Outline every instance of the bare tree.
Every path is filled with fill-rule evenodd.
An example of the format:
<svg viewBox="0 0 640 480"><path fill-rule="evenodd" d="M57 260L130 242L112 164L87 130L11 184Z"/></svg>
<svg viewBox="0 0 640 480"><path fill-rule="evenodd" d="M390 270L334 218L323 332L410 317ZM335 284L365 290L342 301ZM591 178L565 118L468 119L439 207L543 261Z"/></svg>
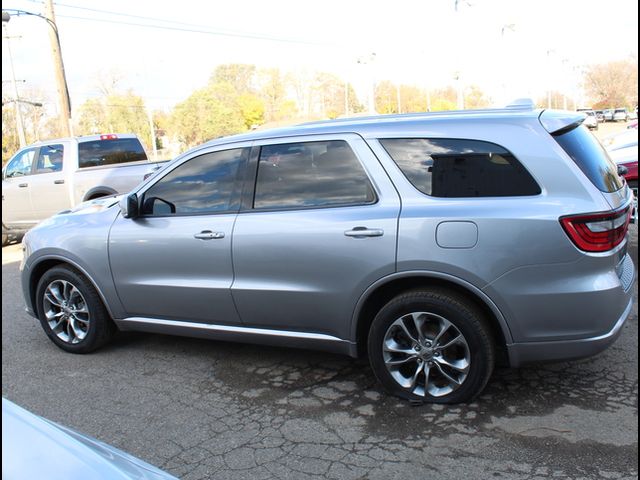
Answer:
<svg viewBox="0 0 640 480"><path fill-rule="evenodd" d="M585 79L585 89L587 94L591 99L593 104L605 107L631 107L637 104L638 86L638 67L637 58L630 60L618 61L595 65L591 66L586 72Z"/></svg>

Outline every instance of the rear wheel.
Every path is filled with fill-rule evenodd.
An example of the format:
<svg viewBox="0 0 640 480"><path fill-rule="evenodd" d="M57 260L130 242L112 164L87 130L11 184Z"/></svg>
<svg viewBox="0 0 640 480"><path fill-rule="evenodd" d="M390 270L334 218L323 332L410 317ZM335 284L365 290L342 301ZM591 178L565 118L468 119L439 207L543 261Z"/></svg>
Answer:
<svg viewBox="0 0 640 480"><path fill-rule="evenodd" d="M493 371L495 358L494 345L481 311L473 304L454 292L433 289L409 292L395 298L382 308L374 320L369 334L368 347L370 361L375 374L385 388L393 394L412 401L435 403L456 403L470 401L483 390Z"/></svg>
<svg viewBox="0 0 640 480"><path fill-rule="evenodd" d="M97 292L93 286L84 275L66 266L58 266L47 271L39 281L36 293L36 306L41 325L48 336L59 348L73 353L87 353L98 349L109 341L116 329Z"/></svg>

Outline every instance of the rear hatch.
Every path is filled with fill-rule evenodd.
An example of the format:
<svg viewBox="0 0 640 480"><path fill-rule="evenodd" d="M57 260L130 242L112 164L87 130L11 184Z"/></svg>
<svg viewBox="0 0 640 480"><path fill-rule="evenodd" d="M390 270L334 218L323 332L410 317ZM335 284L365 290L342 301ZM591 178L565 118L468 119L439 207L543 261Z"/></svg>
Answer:
<svg viewBox="0 0 640 480"><path fill-rule="evenodd" d="M617 166L597 139L582 125L583 115L566 112L544 111L539 118L542 124L593 185L599 190L610 207L608 211L578 212L574 215L568 215L559 219L563 228L576 247L585 252L598 253L614 252L619 276L624 269L627 245L625 241L632 214L631 194L624 179L619 175Z"/></svg>
<svg viewBox="0 0 640 480"><path fill-rule="evenodd" d="M562 111L544 110L540 115L539 119L542 125L553 137L589 180L601 193L613 210L619 209L630 203L631 195L624 178L619 175L617 165L610 157L607 151L593 135L586 128L581 126L586 117L583 113Z"/></svg>

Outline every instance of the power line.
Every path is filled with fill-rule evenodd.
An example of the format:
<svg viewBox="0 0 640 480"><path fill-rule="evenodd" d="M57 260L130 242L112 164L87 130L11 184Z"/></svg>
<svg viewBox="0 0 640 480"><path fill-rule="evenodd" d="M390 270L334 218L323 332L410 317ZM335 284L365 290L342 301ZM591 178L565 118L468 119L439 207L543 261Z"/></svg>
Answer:
<svg viewBox="0 0 640 480"><path fill-rule="evenodd" d="M103 18L58 14L58 17L62 17L71 19L82 20L142 27L204 34L261 40L265 40L283 43L288 43L327 47L337 47L337 45L300 39L281 37L260 33L256 33L230 30L183 22L153 17L142 16L124 13L60 3L55 3L55 5L64 8L69 8L104 14L148 21L165 23L169 25L159 25L151 23L143 23ZM42 3L35 0L33 3Z"/></svg>

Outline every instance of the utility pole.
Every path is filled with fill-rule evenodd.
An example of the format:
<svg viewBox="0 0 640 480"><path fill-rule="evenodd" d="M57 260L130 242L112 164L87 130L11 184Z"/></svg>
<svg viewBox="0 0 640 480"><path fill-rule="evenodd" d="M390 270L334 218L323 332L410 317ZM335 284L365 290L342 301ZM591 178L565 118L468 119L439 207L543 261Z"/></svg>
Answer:
<svg viewBox="0 0 640 480"><path fill-rule="evenodd" d="M345 80L344 85L344 106L345 116L349 116L349 84L347 80Z"/></svg>
<svg viewBox="0 0 640 480"><path fill-rule="evenodd" d="M156 138L156 134L154 125L152 112L150 108L146 111L148 112L148 116L149 124L150 128L151 142L153 153L154 161L158 161L157 149Z"/></svg>
<svg viewBox="0 0 640 480"><path fill-rule="evenodd" d="M60 125L62 136L72 136L71 111L71 106L62 57L59 36L55 19L52 0L45 0L45 16L50 26L52 27L49 33L52 51L60 111Z"/></svg>
<svg viewBox="0 0 640 480"><path fill-rule="evenodd" d="M7 33L5 17L3 12L3 28L7 42L7 50L9 58L11 71L12 81L15 99L16 126L20 145L21 148L26 146L26 140L24 131L24 127L20 105L19 97L12 56L10 45L10 38Z"/></svg>

